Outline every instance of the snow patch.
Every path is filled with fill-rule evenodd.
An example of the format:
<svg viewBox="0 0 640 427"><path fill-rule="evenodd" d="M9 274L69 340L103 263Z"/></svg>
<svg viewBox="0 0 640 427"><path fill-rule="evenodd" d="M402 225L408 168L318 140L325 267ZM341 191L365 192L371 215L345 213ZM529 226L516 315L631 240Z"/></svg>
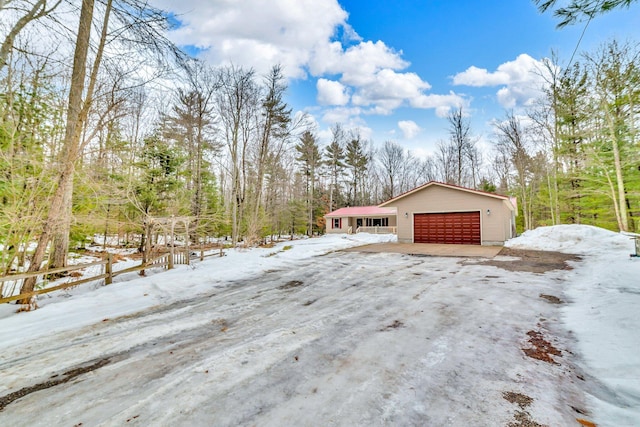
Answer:
<svg viewBox="0 0 640 427"><path fill-rule="evenodd" d="M505 246L520 249L555 251L583 255L583 260L569 276L569 282L564 285L569 304L563 308L563 319L567 329L573 332L577 339L577 349L585 363L584 369L598 383L591 386L590 401L597 424L604 426L620 426L635 425L640 419L640 359L637 354L640 347L640 319L638 315L640 304L640 260L628 257L635 250L633 240L630 236L587 225L559 225L534 229L506 242Z"/></svg>
<svg viewBox="0 0 640 427"><path fill-rule="evenodd" d="M527 231L518 237L505 242L505 246L516 249L555 251L576 254L600 254L610 251L630 251L634 248L631 239L625 235L589 225L556 225L558 226L541 227Z"/></svg>

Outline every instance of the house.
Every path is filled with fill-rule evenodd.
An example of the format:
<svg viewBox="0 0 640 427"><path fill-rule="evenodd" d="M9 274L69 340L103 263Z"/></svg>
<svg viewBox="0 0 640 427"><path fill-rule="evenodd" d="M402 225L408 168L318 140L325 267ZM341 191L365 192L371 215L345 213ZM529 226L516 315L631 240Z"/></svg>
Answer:
<svg viewBox="0 0 640 427"><path fill-rule="evenodd" d="M366 206L362 207L347 207L338 209L326 215L326 233L355 233L359 232L380 233L395 233L396 229L397 217L395 208L384 208L376 206Z"/></svg>
<svg viewBox="0 0 640 427"><path fill-rule="evenodd" d="M394 208L397 212L397 227L398 243L427 243L501 245L507 240L515 236L515 218L517 211L515 198L471 189L443 183L432 181L378 205L381 208Z"/></svg>
<svg viewBox="0 0 640 427"><path fill-rule="evenodd" d="M376 206L354 207L341 208L326 215L327 233L355 233L359 232L382 233L396 233L400 243L431 243L454 244L501 245L507 240L515 236L515 217L517 213L516 199L505 196L438 182L432 181Z"/></svg>

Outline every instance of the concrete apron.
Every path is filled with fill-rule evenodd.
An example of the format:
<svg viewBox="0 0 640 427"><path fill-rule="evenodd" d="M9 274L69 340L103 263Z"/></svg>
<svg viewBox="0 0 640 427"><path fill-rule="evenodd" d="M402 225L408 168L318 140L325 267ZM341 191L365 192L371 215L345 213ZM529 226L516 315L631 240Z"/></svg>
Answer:
<svg viewBox="0 0 640 427"><path fill-rule="evenodd" d="M449 244L404 243L379 243L344 249L348 252L389 253L398 253L422 256L464 257L474 257L493 258L500 252L502 246L463 245Z"/></svg>

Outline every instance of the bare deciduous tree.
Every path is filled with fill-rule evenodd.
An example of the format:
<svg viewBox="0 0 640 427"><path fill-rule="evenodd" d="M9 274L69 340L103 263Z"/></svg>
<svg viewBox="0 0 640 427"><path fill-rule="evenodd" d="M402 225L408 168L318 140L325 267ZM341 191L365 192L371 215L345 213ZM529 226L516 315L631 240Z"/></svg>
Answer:
<svg viewBox="0 0 640 427"><path fill-rule="evenodd" d="M247 162L247 150L250 139L255 131L254 113L258 107L258 89L254 81L254 70L245 70L231 66L220 69L220 87L217 93L216 102L217 111L222 127L222 133L229 155L229 163L231 194L231 209L232 243L237 245L241 232L241 224L244 216Z"/></svg>
<svg viewBox="0 0 640 427"><path fill-rule="evenodd" d="M49 15L62 2L59 0L48 4L46 0L38 0L32 4L28 2L18 2L24 4L13 8L22 12L20 17L11 27L3 42L0 46L0 71L7 65L7 61L17 37L28 24ZM4 0L0 2L0 16L6 13L6 7L15 1L11 0Z"/></svg>
<svg viewBox="0 0 640 427"><path fill-rule="evenodd" d="M532 161L531 156L528 151L528 140L527 131L520 118L516 116L513 112L510 112L504 121L494 123L496 133L498 150L504 157L508 158L515 170L516 176L517 188L523 213L525 230L532 229L532 213L530 209L532 196L530 183L531 183L530 171L532 166Z"/></svg>
<svg viewBox="0 0 640 427"><path fill-rule="evenodd" d="M407 161L403 147L396 143L391 141L386 141L378 154L378 160L384 172L384 176L383 199L390 199L394 197L398 194L396 188L401 177L401 173L406 165L406 161Z"/></svg>

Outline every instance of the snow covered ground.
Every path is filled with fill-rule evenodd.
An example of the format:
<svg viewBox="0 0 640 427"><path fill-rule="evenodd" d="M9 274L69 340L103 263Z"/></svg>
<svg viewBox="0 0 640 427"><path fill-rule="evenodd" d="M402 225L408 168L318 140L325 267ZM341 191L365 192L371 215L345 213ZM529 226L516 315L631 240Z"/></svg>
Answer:
<svg viewBox="0 0 640 427"><path fill-rule="evenodd" d="M610 232L596 227L563 225L565 226L545 227L527 232L518 238L508 242L508 246L532 249L551 250L584 255L584 260L566 277L569 284L564 291L569 303L562 310L565 327L575 335L577 342L577 352L583 359L585 372L594 379L588 387L589 403L600 425L621 426L640 426L640 259L631 259L628 255L634 252L633 240L628 236Z"/></svg>
<svg viewBox="0 0 640 427"><path fill-rule="evenodd" d="M640 260L629 260L632 244L628 237L587 226L559 226L536 229L508 243L513 248L553 250L581 254L584 260L573 263L574 270L559 269L540 274L485 265L482 260L337 252L341 249L392 237L367 235L333 236L282 243L273 248L230 251L224 258L210 258L201 263L106 286L73 289L41 298L35 312L15 314L15 305L0 306L0 426L9 425L141 425L398 425L503 426L522 418L549 426L577 425L576 417L591 420L602 426L634 426L640 419L640 316ZM528 357L522 350L531 346L527 332L537 332L562 352L549 363ZM554 304L540 295L556 297L565 304Z"/></svg>

